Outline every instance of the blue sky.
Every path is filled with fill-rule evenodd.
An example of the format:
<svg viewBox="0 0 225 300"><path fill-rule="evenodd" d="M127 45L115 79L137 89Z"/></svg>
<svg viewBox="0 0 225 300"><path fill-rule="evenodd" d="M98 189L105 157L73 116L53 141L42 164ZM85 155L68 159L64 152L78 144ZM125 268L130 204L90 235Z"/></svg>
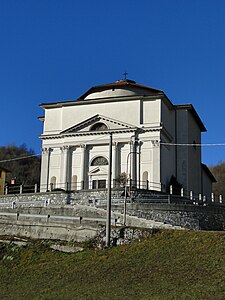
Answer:
<svg viewBox="0 0 225 300"><path fill-rule="evenodd" d="M43 102L60 101L77 98L92 86L115 81L122 78L125 70L129 73L128 77L141 84L163 90L174 104L192 103L200 116L208 131L203 134L202 143L225 143L225 13L225 0L219 0L119 0L110 1L104 0L0 0L0 84L1 114L0 145L14 144L19 145L26 143L28 147L34 149L36 153L40 153L41 143L38 137L42 131L42 123L36 118L44 114L38 105ZM210 165L225 161L225 147L203 147L203 161Z"/></svg>

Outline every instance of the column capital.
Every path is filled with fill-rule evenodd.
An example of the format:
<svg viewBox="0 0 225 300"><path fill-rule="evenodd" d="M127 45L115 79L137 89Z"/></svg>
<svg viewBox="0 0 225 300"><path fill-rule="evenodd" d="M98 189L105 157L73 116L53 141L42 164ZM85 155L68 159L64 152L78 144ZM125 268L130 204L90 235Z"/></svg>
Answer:
<svg viewBox="0 0 225 300"><path fill-rule="evenodd" d="M86 149L87 145L85 144L80 144L79 146L81 147L79 148Z"/></svg>
<svg viewBox="0 0 225 300"><path fill-rule="evenodd" d="M53 149L51 148L50 148L45 147L41 148L41 150L43 154L47 154L53 151Z"/></svg>
<svg viewBox="0 0 225 300"><path fill-rule="evenodd" d="M159 147L160 145L160 141L158 140L151 140L152 146L155 147Z"/></svg>
<svg viewBox="0 0 225 300"><path fill-rule="evenodd" d="M68 146L70 145L62 145L64 146L60 147L61 151L64 151L62 152L67 151L68 151L70 147Z"/></svg>

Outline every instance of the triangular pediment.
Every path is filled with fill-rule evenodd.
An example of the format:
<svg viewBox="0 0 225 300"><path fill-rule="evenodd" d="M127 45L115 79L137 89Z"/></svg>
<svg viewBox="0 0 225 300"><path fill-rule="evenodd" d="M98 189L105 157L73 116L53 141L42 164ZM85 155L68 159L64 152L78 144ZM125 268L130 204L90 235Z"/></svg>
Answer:
<svg viewBox="0 0 225 300"><path fill-rule="evenodd" d="M92 117L81 122L61 132L61 134L73 133L86 132L91 132L89 131L95 132L112 130L121 129L136 129L137 127L133 125L129 124L107 117L97 114ZM102 126L97 127L97 124L102 124Z"/></svg>
<svg viewBox="0 0 225 300"><path fill-rule="evenodd" d="M100 176L98 175L107 175L108 169L107 167L103 166L99 167L95 167L90 170L88 174L89 176L93 175L92 176L96 175Z"/></svg>

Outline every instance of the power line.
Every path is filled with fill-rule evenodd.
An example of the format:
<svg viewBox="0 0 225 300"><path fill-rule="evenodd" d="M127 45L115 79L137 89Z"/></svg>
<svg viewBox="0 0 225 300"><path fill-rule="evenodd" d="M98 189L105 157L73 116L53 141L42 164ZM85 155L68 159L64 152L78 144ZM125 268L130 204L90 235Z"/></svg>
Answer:
<svg viewBox="0 0 225 300"><path fill-rule="evenodd" d="M206 147L221 146L225 146L225 143L208 143L204 144L200 143L201 144L193 143L170 143L158 142L162 145L171 146L191 146L196 147L194 146L199 147Z"/></svg>
<svg viewBox="0 0 225 300"><path fill-rule="evenodd" d="M41 154L36 154L32 155L20 157L12 158L11 159L1 160L0 163L13 161L25 159L33 157L41 156Z"/></svg>
<svg viewBox="0 0 225 300"><path fill-rule="evenodd" d="M41 154L35 154L33 155L25 156L21 157L17 157L9 159L1 160L0 163L15 161L20 160L26 159L28 158L41 156ZM97 139L88 140L84 141L82 141L84 143L86 143L94 141L99 140L107 136L109 134L106 134L102 136L97 138ZM80 143L78 144L81 144L81 142Z"/></svg>
<svg viewBox="0 0 225 300"><path fill-rule="evenodd" d="M200 143L201 144L193 143L171 143L159 142L161 141L157 142L162 145L169 146L179 146L196 147L212 147L225 146L225 143L208 143L204 144ZM41 154L36 154L32 155L20 157L17 157L9 159L1 160L0 163L8 162L13 161L25 159L29 159L28 158L41 156ZM82 141L84 143L90 142L102 139L103 138L108 135L106 133L106 135L99 137L100 138L90 140ZM152 148L145 148L145 150L148 149L150 150Z"/></svg>

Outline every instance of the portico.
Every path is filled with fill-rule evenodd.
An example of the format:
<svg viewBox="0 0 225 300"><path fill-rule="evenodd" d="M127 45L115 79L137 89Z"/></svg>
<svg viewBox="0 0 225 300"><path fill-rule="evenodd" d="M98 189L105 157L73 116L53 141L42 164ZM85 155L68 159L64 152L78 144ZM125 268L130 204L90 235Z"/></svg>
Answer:
<svg viewBox="0 0 225 300"><path fill-rule="evenodd" d="M46 165L47 167L46 171L42 173L43 182L42 187L47 190L58 188L67 190L94 189L107 188L108 164L109 164L108 159L109 147L108 142L109 136L106 132L97 136L99 142L94 143L90 141L79 145L72 145L56 146L42 149L42 165ZM140 164L138 163L140 159L140 154L136 149L141 147L137 140L133 141L133 135L132 135L122 142L114 141L112 147L112 188L118 186L117 180L119 175L124 172L128 171L128 178L132 179L133 185L140 185ZM118 140L118 136L116 134L112 136L114 140ZM44 180L46 183L46 187L44 187Z"/></svg>

